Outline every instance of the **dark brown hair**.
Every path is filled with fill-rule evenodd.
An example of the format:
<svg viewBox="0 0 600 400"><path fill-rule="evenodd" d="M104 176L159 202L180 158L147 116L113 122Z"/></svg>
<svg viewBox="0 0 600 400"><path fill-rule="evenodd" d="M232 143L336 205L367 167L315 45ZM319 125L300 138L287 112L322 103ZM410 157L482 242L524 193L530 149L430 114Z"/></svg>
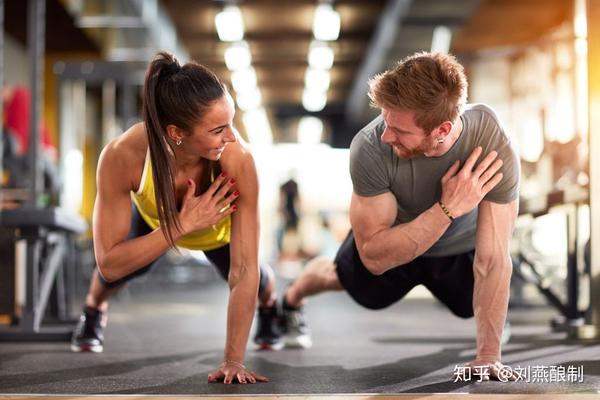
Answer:
<svg viewBox="0 0 600 400"><path fill-rule="evenodd" d="M420 52L406 58L399 62L395 68L378 75L369 81L369 97L373 106L390 110L415 111L415 123L428 134L443 122L448 121L454 122L459 116L466 101L468 86L463 67L457 61L454 56L448 54Z"/></svg>
<svg viewBox="0 0 600 400"><path fill-rule="evenodd" d="M168 125L174 125L189 135L212 104L226 94L227 89L214 73L198 63L190 62L182 66L172 54L165 52L159 52L147 68L144 86L143 107L144 124L148 140L153 171L154 190L159 220L166 238L170 246L174 248L173 229L181 229L175 195L175 174L174 153L167 139L166 129ZM218 163L205 159L202 178L199 187L200 191L205 191L210 182L211 175L214 170L220 173Z"/></svg>

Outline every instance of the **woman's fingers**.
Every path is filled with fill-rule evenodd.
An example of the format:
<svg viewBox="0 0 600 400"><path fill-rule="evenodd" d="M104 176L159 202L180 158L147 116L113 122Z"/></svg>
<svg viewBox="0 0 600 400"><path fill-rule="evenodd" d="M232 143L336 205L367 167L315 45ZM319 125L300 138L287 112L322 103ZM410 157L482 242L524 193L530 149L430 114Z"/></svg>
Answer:
<svg viewBox="0 0 600 400"><path fill-rule="evenodd" d="M264 382L268 382L269 380L268 378L259 374L252 372L251 373L254 379L256 379L256 381Z"/></svg>
<svg viewBox="0 0 600 400"><path fill-rule="evenodd" d="M224 182L217 192L213 195L213 200L215 200L217 205L218 204L225 198L232 187L236 182L235 178L231 178Z"/></svg>
<svg viewBox="0 0 600 400"><path fill-rule="evenodd" d="M186 200L191 198L195 195L196 187L195 183L193 179L188 179L187 183L188 183L186 194L185 193Z"/></svg>
<svg viewBox="0 0 600 400"><path fill-rule="evenodd" d="M224 374L222 370L220 369L217 370L213 372L208 375L208 381L209 383L219 381L219 380L224 378Z"/></svg>
<svg viewBox="0 0 600 400"><path fill-rule="evenodd" d="M244 384L260 382L267 382L270 380L264 376L257 374L246 369L221 367L217 370L213 372L208 374L208 382L211 383L221 381L226 384L230 384L237 380L240 384Z"/></svg>
<svg viewBox="0 0 600 400"><path fill-rule="evenodd" d="M221 210L229 205L235 200L239 197L240 193L239 191L234 191L234 192L230 194L221 201L217 203L217 207L220 211Z"/></svg>
<svg viewBox="0 0 600 400"><path fill-rule="evenodd" d="M209 187L206 192L206 194L210 197L212 197L223 184L228 177L227 173L226 172L222 172L213 182Z"/></svg>

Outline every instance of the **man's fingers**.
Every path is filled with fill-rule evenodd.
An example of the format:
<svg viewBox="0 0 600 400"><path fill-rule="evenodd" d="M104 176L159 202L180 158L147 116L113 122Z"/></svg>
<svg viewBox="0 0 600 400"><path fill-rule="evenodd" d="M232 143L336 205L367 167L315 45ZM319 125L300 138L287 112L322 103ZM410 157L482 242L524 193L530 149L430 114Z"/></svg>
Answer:
<svg viewBox="0 0 600 400"><path fill-rule="evenodd" d="M499 159L496 159L492 165L481 175L479 181L483 184L490 180L494 175L495 173L499 171L503 164L503 161Z"/></svg>
<svg viewBox="0 0 600 400"><path fill-rule="evenodd" d="M498 173L484 185L483 184L482 191L484 196L490 191L501 181L503 177L503 173Z"/></svg>
<svg viewBox="0 0 600 400"><path fill-rule="evenodd" d="M460 160L456 160L448 170L442 178L442 182L444 182L456 174L460 166Z"/></svg>
<svg viewBox="0 0 600 400"><path fill-rule="evenodd" d="M473 151L467 159L463 167L463 170L470 172L472 171L476 161L479 157L481 154L483 150L481 146L477 146Z"/></svg>
<svg viewBox="0 0 600 400"><path fill-rule="evenodd" d="M237 377L239 383L243 384L247 384L246 379L243 372L236 374L236 378Z"/></svg>
<svg viewBox="0 0 600 400"><path fill-rule="evenodd" d="M474 171L474 175L477 177L481 176L488 168L497 157L498 155L499 154L495 151L491 151L491 152L487 154L485 158L478 164Z"/></svg>

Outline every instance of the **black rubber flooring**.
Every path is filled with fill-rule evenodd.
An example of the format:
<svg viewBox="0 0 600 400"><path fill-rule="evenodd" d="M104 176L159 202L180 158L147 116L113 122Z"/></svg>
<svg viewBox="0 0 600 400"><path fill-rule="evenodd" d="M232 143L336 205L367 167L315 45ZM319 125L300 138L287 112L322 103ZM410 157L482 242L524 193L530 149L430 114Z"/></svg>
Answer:
<svg viewBox="0 0 600 400"><path fill-rule="evenodd" d="M158 284L148 281L134 284L111 303L104 354L75 354L70 352L68 343L0 343L0 395L17 394L83 395L90 394L219 395L383 393L394 394L463 393L525 394L530 393L600 393L600 346L566 341L564 333L551 333L548 322L556 313L545 307L510 309L513 336L504 350L504 362L514 367L535 369L534 380L517 382L476 382L477 376L466 382L455 382L454 371L457 365L470 361L474 354L474 321L456 318L432 299L407 299L385 310L373 311L362 309L343 293L329 293L314 298L306 307L308 322L313 333L314 346L309 350L256 351L250 344L246 362L249 367L269 377L272 382L253 385L237 385L207 384L206 374L221 362L224 342L227 287L223 282L196 284ZM560 370L571 371L570 379L560 374Z"/></svg>

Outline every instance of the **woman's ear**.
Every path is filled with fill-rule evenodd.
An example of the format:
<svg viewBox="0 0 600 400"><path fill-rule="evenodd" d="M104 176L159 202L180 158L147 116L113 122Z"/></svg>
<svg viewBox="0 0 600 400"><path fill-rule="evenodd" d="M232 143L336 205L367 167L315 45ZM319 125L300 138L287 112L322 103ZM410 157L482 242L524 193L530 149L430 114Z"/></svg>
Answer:
<svg viewBox="0 0 600 400"><path fill-rule="evenodd" d="M176 126L171 124L166 126L167 135L171 140L177 142L178 140L182 140L184 136L182 131Z"/></svg>

